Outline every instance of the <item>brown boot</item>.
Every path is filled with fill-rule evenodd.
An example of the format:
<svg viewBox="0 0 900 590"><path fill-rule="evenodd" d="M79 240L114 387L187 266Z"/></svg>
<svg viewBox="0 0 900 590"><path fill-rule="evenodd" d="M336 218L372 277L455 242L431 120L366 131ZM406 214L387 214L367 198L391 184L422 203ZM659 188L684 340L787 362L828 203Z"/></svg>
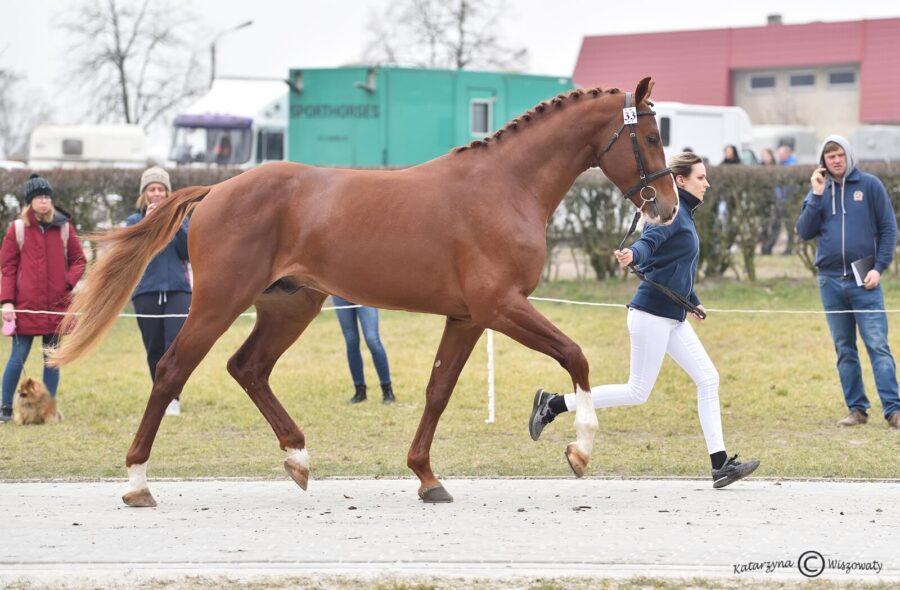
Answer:
<svg viewBox="0 0 900 590"><path fill-rule="evenodd" d="M891 414L887 419L889 426L894 429L900 429L900 411Z"/></svg>
<svg viewBox="0 0 900 590"><path fill-rule="evenodd" d="M837 422L837 426L848 427L866 424L869 416L860 410L853 408L846 417Z"/></svg>

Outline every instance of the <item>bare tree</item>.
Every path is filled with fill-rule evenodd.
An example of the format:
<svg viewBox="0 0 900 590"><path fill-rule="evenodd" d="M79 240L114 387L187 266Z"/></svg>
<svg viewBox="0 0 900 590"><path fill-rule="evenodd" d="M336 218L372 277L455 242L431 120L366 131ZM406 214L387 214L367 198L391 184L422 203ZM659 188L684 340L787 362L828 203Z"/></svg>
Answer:
<svg viewBox="0 0 900 590"><path fill-rule="evenodd" d="M182 3L172 3L168 0L81 0L74 4L62 26L73 37L72 58L72 80L85 88L92 101L91 113L98 122L115 121L142 125L145 129L183 101L206 90L206 80L196 52L188 41L188 23L194 20Z"/></svg>
<svg viewBox="0 0 900 590"><path fill-rule="evenodd" d="M5 68L0 63L0 153L5 158L27 159L28 143L31 132L36 126L50 117L51 110L48 104L35 93L30 93L24 82L24 77L12 70Z"/></svg>
<svg viewBox="0 0 900 590"><path fill-rule="evenodd" d="M503 0L396 0L383 15L370 17L370 37L364 55L366 61L388 65L407 65L436 68L462 69L473 68L502 69L523 68L527 65L527 49L508 46L502 37L500 24L507 11Z"/></svg>

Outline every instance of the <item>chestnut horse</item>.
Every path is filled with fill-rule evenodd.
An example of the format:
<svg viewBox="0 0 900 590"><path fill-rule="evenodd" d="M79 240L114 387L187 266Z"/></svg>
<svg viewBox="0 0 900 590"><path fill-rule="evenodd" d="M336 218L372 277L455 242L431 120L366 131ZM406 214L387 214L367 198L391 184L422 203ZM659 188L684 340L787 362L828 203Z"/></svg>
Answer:
<svg viewBox="0 0 900 590"><path fill-rule="evenodd" d="M166 245L190 212L189 249L195 280L192 307L182 330L159 363L147 407L126 459L131 489L122 498L130 506L155 506L146 481L146 464L165 409L213 345L242 312L255 305L257 316L251 335L227 363L228 370L270 424L286 456L285 469L301 488L307 488L309 465L304 435L270 390L268 378L277 360L303 333L330 293L367 306L445 315L447 319L427 388L424 412L408 453L407 464L420 480L419 495L426 503L453 501L431 470L430 449L436 428L463 367L482 332L489 327L557 360L571 377L580 402L575 421L578 440L566 447L569 464L579 477L589 461L597 420L589 397L588 364L579 346L533 308L526 298L539 283L546 252L547 221L579 174L596 164L654 222L669 222L676 212L677 198L649 100L653 82L645 77L633 93L613 90L576 90L540 104L493 135L418 166L396 171L329 169L284 162L266 164L210 187L191 187L177 191L140 224L111 231L100 238L108 246L70 308L81 317L69 316L63 329L74 329L52 356L55 365L70 363L86 353L111 326L152 257Z"/></svg>

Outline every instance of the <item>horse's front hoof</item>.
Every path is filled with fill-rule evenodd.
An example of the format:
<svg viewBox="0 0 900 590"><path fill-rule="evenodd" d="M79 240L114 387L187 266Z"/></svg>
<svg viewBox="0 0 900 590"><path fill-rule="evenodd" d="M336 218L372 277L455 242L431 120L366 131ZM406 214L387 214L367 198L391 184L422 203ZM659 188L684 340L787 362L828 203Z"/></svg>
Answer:
<svg viewBox="0 0 900 590"><path fill-rule="evenodd" d="M453 498L442 485L438 484L438 485L418 490L418 494L421 500L426 503L449 503L453 502Z"/></svg>
<svg viewBox="0 0 900 590"><path fill-rule="evenodd" d="M151 494L148 488L145 488L137 490L132 490L124 494L122 498L125 504L130 507L156 507L157 503Z"/></svg>
<svg viewBox="0 0 900 590"><path fill-rule="evenodd" d="M571 443L566 447L565 456L570 467L577 478L580 478L584 476L590 458L582 452L578 447L576 443Z"/></svg>
<svg viewBox="0 0 900 590"><path fill-rule="evenodd" d="M295 461L290 457L284 461L284 467L286 471L302 490L306 491L307 489L309 477L309 469Z"/></svg>

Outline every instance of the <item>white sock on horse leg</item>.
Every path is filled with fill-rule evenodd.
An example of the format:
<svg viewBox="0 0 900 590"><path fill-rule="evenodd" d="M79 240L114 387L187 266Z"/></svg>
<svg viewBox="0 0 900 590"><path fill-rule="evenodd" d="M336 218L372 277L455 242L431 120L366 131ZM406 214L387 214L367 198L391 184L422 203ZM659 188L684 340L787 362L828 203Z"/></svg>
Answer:
<svg viewBox="0 0 900 590"><path fill-rule="evenodd" d="M307 470L309 469L309 458L308 453L306 448L300 450L296 449L288 448L288 459L291 461Z"/></svg>
<svg viewBox="0 0 900 590"><path fill-rule="evenodd" d="M574 423L576 434L576 445L581 452L588 458L591 454L595 433L598 428L598 422L590 391L583 391L580 387L576 387L575 399L576 403L576 415Z"/></svg>
<svg viewBox="0 0 900 590"><path fill-rule="evenodd" d="M149 489L148 486L146 476L147 464L146 462L142 464L134 464L127 468L129 481L131 489L136 491L139 490Z"/></svg>

